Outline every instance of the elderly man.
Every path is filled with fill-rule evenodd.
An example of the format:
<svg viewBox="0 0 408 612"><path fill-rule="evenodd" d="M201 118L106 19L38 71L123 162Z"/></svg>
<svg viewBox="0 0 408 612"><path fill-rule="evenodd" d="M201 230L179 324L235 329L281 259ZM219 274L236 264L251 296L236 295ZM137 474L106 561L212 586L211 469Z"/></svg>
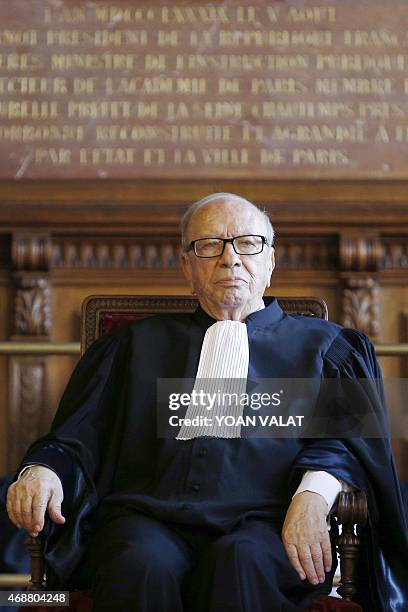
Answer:
<svg viewBox="0 0 408 612"><path fill-rule="evenodd" d="M191 206L182 220L182 268L200 305L194 314L150 317L99 339L79 363L64 394L50 433L31 447L24 460L18 480L9 488L7 506L11 520L35 536L43 529L46 509L52 522L45 550L50 587L92 584L96 611L181 612L293 611L303 609L316 594L330 591L334 567L326 518L343 482L373 494L372 517L380 510L382 495L387 497L386 509L397 530L391 546L405 548L399 492L387 441L379 444L350 441L245 437L239 427L227 429L182 425L172 438L159 438L156 432L157 380L174 378L252 380L259 378L375 378L380 376L371 345L364 335L328 322L284 314L274 298L262 300L274 267L273 229L266 214L244 198L231 194L213 194ZM388 598L381 581L388 570L398 580L403 568L396 559L385 558L375 569L379 581L377 603ZM195 415L192 406L187 407L186 417Z"/></svg>

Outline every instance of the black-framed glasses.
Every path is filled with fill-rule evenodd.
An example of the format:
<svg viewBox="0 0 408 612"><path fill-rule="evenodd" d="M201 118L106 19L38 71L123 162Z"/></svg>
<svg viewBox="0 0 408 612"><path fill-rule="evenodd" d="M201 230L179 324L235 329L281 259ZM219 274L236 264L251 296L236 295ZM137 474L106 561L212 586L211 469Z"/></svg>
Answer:
<svg viewBox="0 0 408 612"><path fill-rule="evenodd" d="M186 252L193 250L196 256L200 258L210 258L222 255L224 251L226 243L231 243L235 252L240 255L255 255L262 252L265 244L269 246L266 237L261 235L243 235L228 239L213 237L204 238L195 240L191 242L186 250Z"/></svg>

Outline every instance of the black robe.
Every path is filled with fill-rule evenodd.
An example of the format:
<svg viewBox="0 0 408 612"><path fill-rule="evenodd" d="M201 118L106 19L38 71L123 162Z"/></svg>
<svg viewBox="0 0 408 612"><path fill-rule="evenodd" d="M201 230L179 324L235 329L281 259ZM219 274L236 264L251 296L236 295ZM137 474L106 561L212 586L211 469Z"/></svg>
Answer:
<svg viewBox="0 0 408 612"><path fill-rule="evenodd" d="M368 558L372 592L369 610L401 612L408 607L408 560L407 521L391 451L381 384L381 375L371 343L362 333L311 317L285 315L274 298L265 298L266 308L247 317L250 358L248 378L374 379L374 391L363 394L384 433L383 438L305 439L266 438L220 439L203 437L186 441L158 438L156 432L156 383L158 378L194 378L206 329L215 321L199 307L194 314L154 316L131 324L96 341L79 362L64 393L50 433L31 446L22 464L39 463L52 467L61 477L64 489L63 511L68 520L64 526L50 525L45 551L49 586L56 587L71 585L90 536L96 526L104 523L121 506L131 507L160 520L189 525L208 525L226 534L246 516L282 521L304 470L324 470L367 493L369 512Z"/></svg>

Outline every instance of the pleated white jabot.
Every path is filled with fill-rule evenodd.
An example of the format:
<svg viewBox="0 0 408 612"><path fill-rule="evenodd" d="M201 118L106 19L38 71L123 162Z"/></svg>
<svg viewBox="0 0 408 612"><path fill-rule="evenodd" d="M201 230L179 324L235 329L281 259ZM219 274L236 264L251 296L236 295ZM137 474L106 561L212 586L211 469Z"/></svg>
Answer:
<svg viewBox="0 0 408 612"><path fill-rule="evenodd" d="M218 321L207 329L201 350L200 358L194 386L196 393L210 394L212 398L220 397L224 394L235 394L239 396L246 392L246 385L248 373L249 355L247 328L246 324L236 321L224 320ZM223 438L235 438L240 437L241 425L227 425L216 418L228 415L232 416L234 421L243 414L244 407L236 402L231 405L222 405L223 402L215 401L214 405L211 410L207 409L206 404L201 402L197 405L189 404L185 416L186 420L201 416L211 418L212 422L210 426L200 425L182 425L176 439L183 440L190 439L201 436L211 436Z"/></svg>

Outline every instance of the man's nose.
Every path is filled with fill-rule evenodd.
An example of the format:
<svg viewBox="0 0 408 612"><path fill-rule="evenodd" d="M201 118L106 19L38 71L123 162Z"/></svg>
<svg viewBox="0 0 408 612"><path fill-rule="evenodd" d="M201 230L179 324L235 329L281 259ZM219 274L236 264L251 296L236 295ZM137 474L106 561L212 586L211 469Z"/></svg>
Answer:
<svg viewBox="0 0 408 612"><path fill-rule="evenodd" d="M243 265L240 257L235 251L233 247L232 243L225 243L223 254L220 257L220 264L227 267L238 266Z"/></svg>

